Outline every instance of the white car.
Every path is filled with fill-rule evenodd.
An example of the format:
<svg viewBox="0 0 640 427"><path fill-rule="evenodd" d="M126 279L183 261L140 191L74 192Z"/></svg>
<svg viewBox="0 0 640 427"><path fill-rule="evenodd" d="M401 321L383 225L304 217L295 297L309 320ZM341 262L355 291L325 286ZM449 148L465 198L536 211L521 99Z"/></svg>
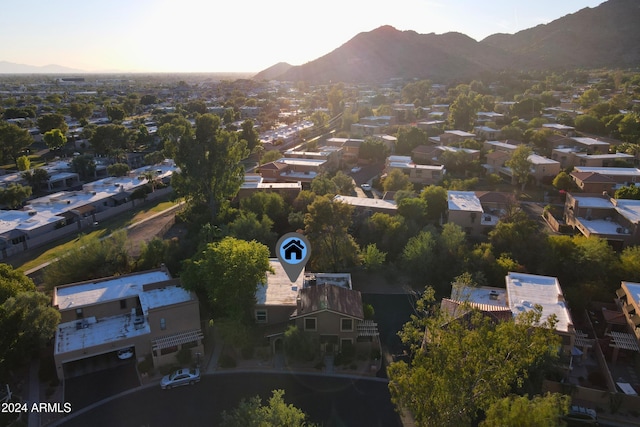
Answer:
<svg viewBox="0 0 640 427"><path fill-rule="evenodd" d="M361 167L355 166L357 167L353 167L351 170L352 173L356 173L360 171L361 169Z"/></svg>
<svg viewBox="0 0 640 427"><path fill-rule="evenodd" d="M118 359L125 360L131 358L134 354L134 350L131 346L130 348L122 349L118 350L117 355Z"/></svg>
<svg viewBox="0 0 640 427"><path fill-rule="evenodd" d="M361 185L362 190L367 191L371 191L372 188L370 184L366 183L365 183Z"/></svg>
<svg viewBox="0 0 640 427"><path fill-rule="evenodd" d="M175 371L170 374L163 377L160 384L162 389L172 389L170 388L186 385L192 385L200 381L201 377L200 374L200 370L197 368L183 368Z"/></svg>

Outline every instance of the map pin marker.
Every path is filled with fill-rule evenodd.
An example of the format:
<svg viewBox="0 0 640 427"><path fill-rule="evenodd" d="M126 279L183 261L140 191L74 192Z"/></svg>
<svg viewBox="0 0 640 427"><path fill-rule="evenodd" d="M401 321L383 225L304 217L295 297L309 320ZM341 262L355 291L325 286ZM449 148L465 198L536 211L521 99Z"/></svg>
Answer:
<svg viewBox="0 0 640 427"><path fill-rule="evenodd" d="M284 235L278 240L276 247L276 255L287 275L292 283L296 281L310 258L311 250L310 244L306 237L301 234L292 232Z"/></svg>

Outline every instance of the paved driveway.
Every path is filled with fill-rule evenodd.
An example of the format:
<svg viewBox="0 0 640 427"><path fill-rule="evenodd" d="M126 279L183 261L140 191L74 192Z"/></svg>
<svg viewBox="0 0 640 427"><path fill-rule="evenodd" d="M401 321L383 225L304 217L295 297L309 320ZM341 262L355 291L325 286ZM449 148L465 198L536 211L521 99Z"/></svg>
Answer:
<svg viewBox="0 0 640 427"><path fill-rule="evenodd" d="M89 405L111 396L136 387L141 385L140 384L135 365L135 361L132 360L117 366L65 380L65 394L64 401L72 403L72 409L76 411Z"/></svg>

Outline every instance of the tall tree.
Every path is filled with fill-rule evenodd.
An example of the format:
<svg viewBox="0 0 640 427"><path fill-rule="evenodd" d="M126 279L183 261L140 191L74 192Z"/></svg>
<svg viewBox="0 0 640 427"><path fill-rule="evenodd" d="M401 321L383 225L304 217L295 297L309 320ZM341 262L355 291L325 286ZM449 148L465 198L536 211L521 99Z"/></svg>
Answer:
<svg viewBox="0 0 640 427"><path fill-rule="evenodd" d="M429 290L416 306L416 313L399 334L402 340L412 351L413 358L410 364L402 361L392 363L388 370L391 399L398 408L408 409L413 415L418 426L436 425L441 426L455 426L472 425L477 422L482 411L486 411L497 401L507 396L512 389L521 386L528 377L530 368L534 366L543 366L556 355L555 350L560 341L553 329L555 318L541 323L541 310L539 306L520 315L515 321L493 322L478 312L474 312L463 321L448 318L438 313L434 305L433 290Z"/></svg>
<svg viewBox="0 0 640 427"><path fill-rule="evenodd" d="M133 133L123 125L115 124L107 124L96 128L94 133L90 140L92 146L96 153L106 155L111 155L119 150L127 150L132 148L133 137Z"/></svg>
<svg viewBox="0 0 640 427"><path fill-rule="evenodd" d="M60 129L53 129L43 134L43 139L47 146L50 150L54 150L62 148L67 143L67 139Z"/></svg>
<svg viewBox="0 0 640 427"><path fill-rule="evenodd" d="M203 296L203 300L208 302L212 315L216 318L225 318L244 323L252 322L257 286L262 286L266 279L265 272L270 271L269 258L269 249L264 245L255 241L248 242L231 237L227 237L219 242L208 244L204 250L194 259L187 262L185 270L181 277L186 288L196 291Z"/></svg>
<svg viewBox="0 0 640 427"><path fill-rule="evenodd" d="M172 176L172 185L175 189L177 194L186 198L188 203L193 206L204 206L208 208L211 220L215 220L224 201L236 195L243 180L244 169L239 161L247 155L246 142L238 141L236 133L223 130L220 126L220 118L212 113L199 116L196 120L195 138L179 138L175 152L175 161L181 172Z"/></svg>
<svg viewBox="0 0 640 427"><path fill-rule="evenodd" d="M0 161L6 161L10 160L16 162L17 158L21 156L23 151L31 145L34 141L28 130L21 128L15 124L2 121L0 124Z"/></svg>
<svg viewBox="0 0 640 427"><path fill-rule="evenodd" d="M230 412L224 411L222 415L222 420L221 427L279 427L283 426L290 427L313 427L315 426L307 421L307 416L304 412L292 405L284 403L284 390L274 390L271 397L266 405L262 405L262 401L260 397L256 396L248 400L242 400L239 405Z"/></svg>
<svg viewBox="0 0 640 427"><path fill-rule="evenodd" d="M562 416L568 413L570 405L570 396L565 395L559 394L548 394L544 396L534 396L531 400L526 396L511 395L497 401L491 405L487 411L485 420L479 425L482 427L493 427L508 426L531 427L545 426L552 427L560 427L565 425Z"/></svg>
<svg viewBox="0 0 640 427"><path fill-rule="evenodd" d="M42 189L44 185L49 179L49 173L45 169L39 168L27 171L22 174L22 176L29 184L32 188L38 190Z"/></svg>
<svg viewBox="0 0 640 427"><path fill-rule="evenodd" d="M358 247L348 231L351 224L353 209L351 205L333 201L324 195L316 198L310 206L304 220L306 233L313 249L311 255L312 267L318 271L338 272L345 268L358 264Z"/></svg>
<svg viewBox="0 0 640 427"><path fill-rule="evenodd" d="M29 186L23 186L19 184L13 183L4 188L0 188L0 205L4 205L12 209L16 209L22 206L23 202L32 194L32 188Z"/></svg>
<svg viewBox="0 0 640 427"><path fill-rule="evenodd" d="M70 108L70 116L76 120L87 119L92 116L94 105L90 103L71 103Z"/></svg>
<svg viewBox="0 0 640 427"><path fill-rule="evenodd" d="M407 175L399 169L392 169L387 175L382 184L384 191L403 191L401 190L412 191L413 189L413 185Z"/></svg>
<svg viewBox="0 0 640 427"><path fill-rule="evenodd" d="M39 117L37 123L41 134L45 134L45 133L54 129L59 129L65 135L68 131L68 126L62 114L54 113L46 114Z"/></svg>
<svg viewBox="0 0 640 427"><path fill-rule="evenodd" d="M505 162L505 165L511 169L515 182L521 185L521 190L524 191L525 186L528 181L531 172L531 162L528 157L532 154L532 150L527 145L519 145L514 151L510 159Z"/></svg>
<svg viewBox="0 0 640 427"><path fill-rule="evenodd" d="M255 126L253 120L248 119L242 122L240 132L239 139L246 141L247 147L249 151L253 151L260 143L259 133L256 131Z"/></svg>

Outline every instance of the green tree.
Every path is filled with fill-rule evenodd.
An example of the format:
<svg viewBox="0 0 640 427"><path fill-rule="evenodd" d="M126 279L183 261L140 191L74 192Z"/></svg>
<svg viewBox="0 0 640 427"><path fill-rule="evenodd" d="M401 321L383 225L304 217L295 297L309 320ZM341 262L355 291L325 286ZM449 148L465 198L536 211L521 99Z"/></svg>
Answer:
<svg viewBox="0 0 640 427"><path fill-rule="evenodd" d="M94 105L90 103L70 103L70 116L76 120L87 119L93 114Z"/></svg>
<svg viewBox="0 0 640 427"><path fill-rule="evenodd" d="M225 318L247 324L253 320L253 308L255 304L255 294L258 286L263 286L266 279L265 273L271 270L269 263L269 249L262 244L255 241L248 242L231 237L226 237L219 242L209 243L203 251L194 259L188 261L181 277L186 288L198 292L208 304L210 309L210 314L217 318Z"/></svg>
<svg viewBox="0 0 640 427"><path fill-rule="evenodd" d="M49 180L49 176L48 172L44 169L40 168L35 168L37 169L25 171L22 176L29 184L32 188L37 190L42 189L45 183Z"/></svg>
<svg viewBox="0 0 640 427"><path fill-rule="evenodd" d="M505 165L511 169L515 182L521 185L521 189L523 192L530 175L531 163L528 157L532 154L532 150L527 145L519 145L514 151L510 159L505 162Z"/></svg>
<svg viewBox="0 0 640 427"><path fill-rule="evenodd" d="M125 229L115 232L108 238L101 240L96 236L82 236L75 247L70 249L54 263L49 264L44 271L44 281L48 288L63 284L128 273L131 269L131 261L127 248L127 233Z"/></svg>
<svg viewBox="0 0 640 427"><path fill-rule="evenodd" d="M480 106L478 101L474 95L471 93L469 94L461 94L454 100L449 109L449 124L455 129L468 131L472 128L476 118L476 114Z"/></svg>
<svg viewBox="0 0 640 427"><path fill-rule="evenodd" d="M428 140L428 136L426 132L416 127L404 128L406 127L402 127L398 130L396 148L396 154L401 155L411 155L412 150L416 148L417 146L426 144Z"/></svg>
<svg viewBox="0 0 640 427"><path fill-rule="evenodd" d="M406 271L417 281L419 280L423 282L431 277L432 270L435 263L435 254L437 241L430 231L422 231L408 240L402 252L402 258Z"/></svg>
<svg viewBox="0 0 640 427"><path fill-rule="evenodd" d="M618 131L620 138L624 141L634 143L640 143L640 115L636 112L632 113L625 114L623 118L619 121L618 126Z"/></svg>
<svg viewBox="0 0 640 427"><path fill-rule="evenodd" d="M368 244L361 252L362 263L366 269L372 271L376 271L380 269L384 264L386 259L386 253L378 249L375 243L371 244Z"/></svg>
<svg viewBox="0 0 640 427"><path fill-rule="evenodd" d="M97 154L107 155L111 155L119 150L128 150L133 148L133 133L123 125L115 124L107 124L96 128L94 133L90 140L91 145Z"/></svg>
<svg viewBox="0 0 640 427"><path fill-rule="evenodd" d="M308 237L313 249L311 256L311 266L317 271L337 272L343 269L358 264L358 246L348 232L352 220L353 207L345 203L335 202L325 196L318 196L308 208L308 213L304 216L305 232Z"/></svg>
<svg viewBox="0 0 640 427"><path fill-rule="evenodd" d="M621 187L615 191L614 196L617 199L631 199L640 200L640 189L634 185L626 186Z"/></svg>
<svg viewBox="0 0 640 427"><path fill-rule="evenodd" d="M341 171L338 171L331 179L337 189L337 193L341 195L350 195L354 192L355 186L354 182L352 178Z"/></svg>
<svg viewBox="0 0 640 427"><path fill-rule="evenodd" d="M329 178L326 174L321 174L312 179L310 187L312 192L319 196L332 196L336 194L338 190L335 182Z"/></svg>
<svg viewBox="0 0 640 427"><path fill-rule="evenodd" d="M254 123L252 120L249 119L242 122L240 134L238 139L246 141L247 147L249 151L253 151L260 143L259 135L255 128Z"/></svg>
<svg viewBox="0 0 640 427"><path fill-rule="evenodd" d="M552 183L552 184L556 189L561 190L567 191L571 189L575 186L574 182L570 175L563 171L557 174Z"/></svg>
<svg viewBox="0 0 640 427"><path fill-rule="evenodd" d="M162 163L165 159L166 158L165 154L161 151L155 151L150 153L149 153L144 156L144 163L147 165L154 165Z"/></svg>
<svg viewBox="0 0 640 427"><path fill-rule="evenodd" d="M0 188L0 205L4 205L12 209L16 209L22 206L23 202L32 194L32 188L29 186L23 186L19 184L13 183L4 188Z"/></svg>
<svg viewBox="0 0 640 427"><path fill-rule="evenodd" d="M417 197L407 197L409 198L404 198L398 202L398 206L397 213L405 219L405 223L409 229L411 234L423 228L427 223L427 204L424 199Z"/></svg>
<svg viewBox="0 0 640 427"><path fill-rule="evenodd" d="M233 221L228 225L229 227L230 234L234 237L248 241L252 241L253 240L261 243L267 247L273 247L276 242L276 233L272 231L274 222L266 215L259 219L254 212L246 211L248 212L243 212Z"/></svg>
<svg viewBox="0 0 640 427"><path fill-rule="evenodd" d="M432 92L431 93L432 83L430 80L421 80L419 81L409 83L404 86L401 93L403 102L408 103L413 103L417 106L427 106L431 104L431 100Z"/></svg>
<svg viewBox="0 0 640 427"><path fill-rule="evenodd" d="M555 426L560 427L566 425L561 417L568 413L570 405L570 396L559 394L548 394L544 396L534 396L531 400L526 396L511 395L498 400L490 406L486 413L486 419L480 423L480 427L495 427L508 426L531 427L546 426L551 427Z"/></svg>
<svg viewBox="0 0 640 427"><path fill-rule="evenodd" d="M50 306L50 299L44 294L37 291L30 291L26 292L20 292L3 300L0 306L0 328L2 332L0 336L0 376L5 377L9 371L22 366L32 358L34 352L45 345L53 336L60 321L60 315L57 309Z"/></svg>
<svg viewBox="0 0 640 427"><path fill-rule="evenodd" d="M242 141L238 141L236 133L227 131L220 127L220 118L212 114L203 114L196 119L195 138L189 138L190 131L185 128L185 137L179 139L175 152L174 160L181 170L180 174L174 174L172 178L172 185L178 195L186 198L188 204L193 207L202 206L207 208L211 219L215 220L224 201L236 195L243 180L244 169L239 161L247 155L246 144Z"/></svg>
<svg viewBox="0 0 640 427"><path fill-rule="evenodd" d="M42 135L54 129L59 129L65 135L68 131L68 126L62 114L53 113L40 116L37 121L38 127Z"/></svg>
<svg viewBox="0 0 640 427"><path fill-rule="evenodd" d="M333 117L344 111L344 100L343 85L340 83L332 86L327 95L327 99L329 107L330 113Z"/></svg>
<svg viewBox="0 0 640 427"><path fill-rule="evenodd" d="M624 280L634 282L640 282L640 246L629 246L624 249L620 255L620 263L622 274L621 274Z"/></svg>
<svg viewBox="0 0 640 427"><path fill-rule="evenodd" d="M29 147L34 141L28 130L20 128L20 127L12 123L1 121L0 124L0 160L5 161L9 160L16 162L25 149Z"/></svg>
<svg viewBox="0 0 640 427"><path fill-rule="evenodd" d="M272 150L264 153L264 154L260 160L260 165L261 165L275 161L283 157L281 152L277 150Z"/></svg>
<svg viewBox="0 0 640 427"><path fill-rule="evenodd" d="M392 169L387 175L384 179L382 184L385 192L390 191L400 191L402 190L413 191L413 185L407 175L403 173L403 171L399 169Z"/></svg>
<svg viewBox="0 0 640 427"><path fill-rule="evenodd" d="M283 426L290 427L313 427L313 425L307 421L307 415L301 410L290 404L284 402L284 390L274 390L270 399L267 405L262 405L262 401L260 397L256 396L248 400L241 400L240 405L229 412L223 410L221 427L279 427Z"/></svg>
<svg viewBox="0 0 640 427"><path fill-rule="evenodd" d="M582 108L586 108L591 106L595 104L599 101L599 93L597 89L588 89L579 97L578 102Z"/></svg>
<svg viewBox="0 0 640 427"><path fill-rule="evenodd" d="M284 199L277 193L256 192L249 197L242 199L240 203L240 209L243 211L253 212L257 217L260 220L266 216L274 222L279 221L284 216L286 209Z"/></svg>
<svg viewBox="0 0 640 427"><path fill-rule="evenodd" d="M392 363L388 368L389 384L392 400L399 409L407 409L412 413L417 425L459 426L476 424L482 411L486 411L497 401L507 396L514 387L520 387L529 376L529 371L533 366L542 367L556 356L555 349L561 343L553 328L555 321L554 316L541 323L541 310L539 306L523 313L514 321L495 323L475 310L465 321L457 321L438 313L433 306L433 290L429 290L417 305L416 313L399 334L404 344L410 347L413 357L411 364L401 361Z"/></svg>
<svg viewBox="0 0 640 427"><path fill-rule="evenodd" d="M19 171L27 171L30 169L30 165L31 163L28 157L26 156L21 156L16 159L16 164L17 166Z"/></svg>
<svg viewBox="0 0 640 427"><path fill-rule="evenodd" d="M74 156L70 163L71 168L74 172L78 174L81 180L86 180L93 177L95 173L96 169L96 164L93 156L87 155L82 155L78 156Z"/></svg>
<svg viewBox="0 0 640 427"><path fill-rule="evenodd" d="M54 150L62 148L67 142L66 136L62 133L60 129L53 129L44 133L43 138L45 143L50 150Z"/></svg>
<svg viewBox="0 0 640 427"><path fill-rule="evenodd" d="M109 176L120 177L127 175L130 169L129 165L125 163L116 163L109 165L107 168L107 172Z"/></svg>
<svg viewBox="0 0 640 427"><path fill-rule="evenodd" d="M108 117L111 122L122 121L126 117L126 113L125 108L121 105L110 104L106 106L106 112Z"/></svg>
<svg viewBox="0 0 640 427"><path fill-rule="evenodd" d="M359 154L360 158L379 162L384 160L388 155L388 149L386 145L379 139L369 137L364 140L360 147Z"/></svg>
<svg viewBox="0 0 640 427"><path fill-rule="evenodd" d="M448 200L447 191L441 186L430 185L424 188L419 196L427 202L427 217L429 220L436 221L440 220L448 208Z"/></svg>

